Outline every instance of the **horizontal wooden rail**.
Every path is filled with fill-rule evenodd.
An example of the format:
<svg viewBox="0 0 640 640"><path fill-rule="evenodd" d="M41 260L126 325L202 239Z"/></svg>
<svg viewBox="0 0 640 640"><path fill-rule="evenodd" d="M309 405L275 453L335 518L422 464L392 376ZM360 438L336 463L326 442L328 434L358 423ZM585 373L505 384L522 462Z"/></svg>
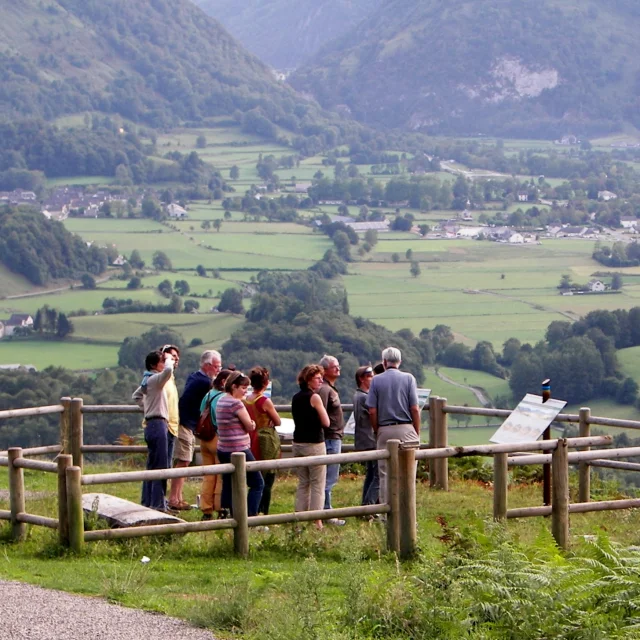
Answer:
<svg viewBox="0 0 640 640"><path fill-rule="evenodd" d="M232 519L219 519L215 520L157 525L150 525L112 529L88 531L84 533L84 540L88 542L102 540L126 538L142 537L154 535L160 535L181 534L191 532L198 532L225 529L233 529L236 525L236 521Z"/></svg>
<svg viewBox="0 0 640 640"><path fill-rule="evenodd" d="M118 413L141 413L144 411L137 405L82 405L82 414Z"/></svg>
<svg viewBox="0 0 640 640"><path fill-rule="evenodd" d="M23 417L53 414L61 413L65 410L62 404L56 404L58 405L53 405L38 407L17 409L5 410L0 411L0 420L18 417Z"/></svg>
<svg viewBox="0 0 640 640"><path fill-rule="evenodd" d="M26 448L22 450L22 454L24 457L33 456L46 455L48 454L59 453L62 449L61 445L57 444L58 445L53 445L36 447Z"/></svg>
<svg viewBox="0 0 640 640"><path fill-rule="evenodd" d="M586 463L591 466L624 470L635 471L640 471L640 464L636 463L608 460L596 460Z"/></svg>
<svg viewBox="0 0 640 640"><path fill-rule="evenodd" d="M0 520L11 520L11 511L5 510L0 510Z"/></svg>
<svg viewBox="0 0 640 640"><path fill-rule="evenodd" d="M600 459L621 458L640 456L640 447L628 447L626 448L603 450L597 450L574 452L568 453L568 462L572 464ZM551 462L551 457L548 453L538 455L513 458L509 458L508 463L509 466L521 466L533 464L546 464Z"/></svg>
<svg viewBox="0 0 640 640"><path fill-rule="evenodd" d="M0 457L0 467L8 467L8 458L6 457Z"/></svg>
<svg viewBox="0 0 640 640"><path fill-rule="evenodd" d="M139 453L148 454L148 447L145 445L82 445L81 449L82 453L110 453L114 454L127 453Z"/></svg>
<svg viewBox="0 0 640 640"><path fill-rule="evenodd" d="M390 512L390 506L387 504L375 504L369 505L339 508L334 508L327 510L323 510L299 512L275 514L253 516L248 518L249 526L256 526L282 524L297 522L311 521L321 519L328 519L336 517L341 518L386 514Z"/></svg>
<svg viewBox="0 0 640 640"><path fill-rule="evenodd" d="M545 441L533 441L524 443L479 445L450 447L431 449L421 449L414 455L419 460L452 457L480 455L490 456L499 453L519 453L528 451L553 450L557 447L558 439ZM612 442L612 436L592 436L594 437L574 438L567 439L568 447L578 447L596 445L606 445ZM549 454L539 456L535 455L521 456L526 461L519 464L535 464L529 461L534 458L551 458ZM518 456L518 461L522 458Z"/></svg>
<svg viewBox="0 0 640 640"><path fill-rule="evenodd" d="M101 540L140 537L152 535L167 535L235 528L238 524L234 518L217 520L133 527L91 531L85 532L84 537L86 542ZM333 518L362 516L388 513L390 509L388 505L371 505L330 509L324 510L284 513L249 517L247 522L249 527L253 527L274 524L281 524L324 520Z"/></svg>
<svg viewBox="0 0 640 640"><path fill-rule="evenodd" d="M122 472L82 475L81 485L114 484L128 482L136 482L150 480L158 480L178 478L197 477L211 475L220 475L234 472L234 467L231 463L223 464L168 469Z"/></svg>
<svg viewBox="0 0 640 640"><path fill-rule="evenodd" d="M551 515L552 511L552 506L540 506L538 507L528 507L515 509L511 509L507 511L507 518L512 519L510 518L530 517L547 516Z"/></svg>
<svg viewBox="0 0 640 640"><path fill-rule="evenodd" d="M41 471L58 474L58 466L56 463L33 460L25 458L17 458L14 462L14 467Z"/></svg>
<svg viewBox="0 0 640 640"><path fill-rule="evenodd" d="M54 529L58 529L59 523L58 519L50 518L33 514L25 513L17 513L16 519L20 522L42 526Z"/></svg>
<svg viewBox="0 0 640 640"><path fill-rule="evenodd" d="M601 417L590 416L586 422L591 425L617 427L635 429L640 429L640 421L636 421Z"/></svg>
<svg viewBox="0 0 640 640"><path fill-rule="evenodd" d="M577 503L569 505L569 513L581 513L601 511L634 508L640 507L640 499L626 499L581 503Z"/></svg>
<svg viewBox="0 0 640 640"><path fill-rule="evenodd" d="M351 462L363 462L377 460L384 460L389 458L389 454L385 449L349 453L296 457L284 459L253 461L246 462L247 471L268 471L308 467L333 464L345 464Z"/></svg>

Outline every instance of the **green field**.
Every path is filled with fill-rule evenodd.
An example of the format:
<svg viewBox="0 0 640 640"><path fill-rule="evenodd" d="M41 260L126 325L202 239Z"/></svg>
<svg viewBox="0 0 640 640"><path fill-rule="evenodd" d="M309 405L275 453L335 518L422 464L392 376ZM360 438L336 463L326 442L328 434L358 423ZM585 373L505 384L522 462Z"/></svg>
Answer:
<svg viewBox="0 0 640 640"><path fill-rule="evenodd" d="M114 346L65 341L45 341L31 340L27 341L1 340L0 345L0 364L13 364L32 365L39 369L55 366L78 370L89 370L116 366L118 346Z"/></svg>
<svg viewBox="0 0 640 640"><path fill-rule="evenodd" d="M471 344L481 340L491 341L497 350L508 337L516 337L525 342L535 342L542 338L549 323L554 320L574 320L594 309L630 308L637 305L640 288L628 279L621 295L560 296L556 287L562 274L569 273L574 281L585 282L601 267L590 257L594 246L591 242L568 240L546 240L538 245L513 246L467 240L424 240L407 233L403 239L382 236L367 261L354 264L344 278L352 314L367 317L392 329L411 328L416 334L424 327L431 328L437 324L447 324L462 339ZM421 274L416 278L411 277L405 253L408 248L412 250L414 259L421 262ZM391 260L391 253L398 253L402 260L395 265Z"/></svg>

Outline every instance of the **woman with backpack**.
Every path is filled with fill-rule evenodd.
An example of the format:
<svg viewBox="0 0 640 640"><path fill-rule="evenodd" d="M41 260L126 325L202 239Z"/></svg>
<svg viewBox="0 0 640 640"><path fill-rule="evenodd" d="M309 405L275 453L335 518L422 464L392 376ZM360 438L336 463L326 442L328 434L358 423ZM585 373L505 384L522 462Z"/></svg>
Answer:
<svg viewBox="0 0 640 640"><path fill-rule="evenodd" d="M212 520L214 511L218 513L218 518L229 518L229 513L227 509L223 509L221 504L222 484L222 477L218 475L208 475L203 477L200 501L200 508L203 514L201 520ZM222 369L214 379L212 388L203 399L200 407L201 417L207 408L209 409L209 419L216 428L216 406L219 399L225 395L224 388L225 383L232 371L228 369ZM208 440L200 439L202 465L220 464L217 456L218 436L216 431L213 438Z"/></svg>
<svg viewBox="0 0 640 640"><path fill-rule="evenodd" d="M256 460L266 460L279 459L281 455L280 439L275 427L280 426L281 420L270 398L265 395L269 380L269 372L265 367L256 366L250 370L249 375L252 391L243 401L251 418L256 423L256 429L251 434L251 449ZM258 511L268 516L271 498L271 492L276 476L276 471L263 472L264 487Z"/></svg>

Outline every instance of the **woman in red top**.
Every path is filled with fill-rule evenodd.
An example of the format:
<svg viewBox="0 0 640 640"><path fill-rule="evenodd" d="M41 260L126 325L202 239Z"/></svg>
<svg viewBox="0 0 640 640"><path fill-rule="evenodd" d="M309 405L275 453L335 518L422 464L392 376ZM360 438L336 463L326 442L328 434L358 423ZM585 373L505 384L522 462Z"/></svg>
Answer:
<svg viewBox="0 0 640 640"><path fill-rule="evenodd" d="M251 369L249 373L252 389L252 393L243 400L249 414L256 424L256 430L250 433L251 439L251 450L257 460L267 460L280 458L281 453L279 436L275 428L281 424L281 420L270 398L263 395L269 383L269 373L266 368L257 366ZM275 481L276 471L263 472L264 487L258 511L267 515L269 511L272 487Z"/></svg>

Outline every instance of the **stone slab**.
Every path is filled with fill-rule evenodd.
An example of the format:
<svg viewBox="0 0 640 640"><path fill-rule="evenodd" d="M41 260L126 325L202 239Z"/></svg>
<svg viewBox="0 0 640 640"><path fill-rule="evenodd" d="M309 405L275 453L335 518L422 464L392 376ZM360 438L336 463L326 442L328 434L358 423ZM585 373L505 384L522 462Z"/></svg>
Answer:
<svg viewBox="0 0 640 640"><path fill-rule="evenodd" d="M146 525L175 524L184 522L184 520L169 514L158 511L109 494L98 493L83 494L83 510L88 513L96 512L99 517L107 521L112 528L131 527Z"/></svg>

